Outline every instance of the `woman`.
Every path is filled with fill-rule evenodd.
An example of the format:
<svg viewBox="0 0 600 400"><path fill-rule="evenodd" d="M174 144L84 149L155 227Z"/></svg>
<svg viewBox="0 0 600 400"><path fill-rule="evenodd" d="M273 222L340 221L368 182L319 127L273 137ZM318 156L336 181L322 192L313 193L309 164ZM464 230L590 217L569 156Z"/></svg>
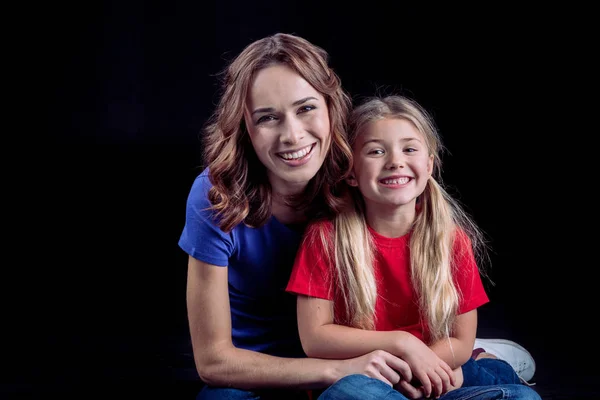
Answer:
<svg viewBox="0 0 600 400"><path fill-rule="evenodd" d="M298 336L295 297L285 291L295 255L308 217L336 212L339 201L334 187L345 178L351 166L351 150L345 140L346 121L351 103L338 77L328 65L328 55L324 50L297 36L278 34L255 41L244 49L224 72L222 97L206 129L205 158L207 167L196 179L188 197L185 226L179 242L180 247L189 254L187 292L188 317L195 361L200 378L206 383L198 398L266 398L280 396L283 389L286 397L308 398L306 389L327 387L346 375L361 374L379 379L390 385L397 383L401 375L410 378L410 371L405 362L387 352L377 351L350 360L323 360L305 358Z"/></svg>

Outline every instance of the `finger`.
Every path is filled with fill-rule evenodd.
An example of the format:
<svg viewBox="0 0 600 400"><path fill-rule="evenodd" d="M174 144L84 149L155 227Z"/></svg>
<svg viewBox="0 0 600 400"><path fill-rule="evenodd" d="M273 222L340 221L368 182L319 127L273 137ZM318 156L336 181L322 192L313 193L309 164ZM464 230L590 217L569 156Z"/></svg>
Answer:
<svg viewBox="0 0 600 400"><path fill-rule="evenodd" d="M398 383L401 379L400 375L392 368L386 364L384 363L380 370L381 375L388 380L391 384L393 386Z"/></svg>
<svg viewBox="0 0 600 400"><path fill-rule="evenodd" d="M447 363L443 362L441 362L439 366L444 372L443 374L438 372L442 379L446 379L447 376L447 378L449 383L454 386L455 383L454 379L454 372Z"/></svg>
<svg viewBox="0 0 600 400"><path fill-rule="evenodd" d="M393 386L391 382L383 375L378 371L377 371L373 373L372 373L370 377L377 379L390 386Z"/></svg>
<svg viewBox="0 0 600 400"><path fill-rule="evenodd" d="M438 368L438 374L442 382L442 392L439 394L443 394L447 392L451 387L451 378L453 374L449 375L446 370L442 367Z"/></svg>
<svg viewBox="0 0 600 400"><path fill-rule="evenodd" d="M390 354L389 357L385 358L386 363L397 372L397 373L401 375L403 379L409 382L413 379L413 375L411 370L409 364L403 360L397 357Z"/></svg>
<svg viewBox="0 0 600 400"><path fill-rule="evenodd" d="M422 371L416 374L415 374L417 378L421 383L423 393L424 393L425 397L429 397L431 396L432 388L432 384L428 375Z"/></svg>
<svg viewBox="0 0 600 400"><path fill-rule="evenodd" d="M411 385L409 381L402 380L396 387L398 391L408 398L411 399L420 399L426 397L423 392L421 388L417 388Z"/></svg>
<svg viewBox="0 0 600 400"><path fill-rule="evenodd" d="M427 396L429 397L433 395L435 397L439 397L443 392L443 381L440 376L437 371L433 371L429 377L431 382L431 393ZM441 370L438 371L442 372Z"/></svg>
<svg viewBox="0 0 600 400"><path fill-rule="evenodd" d="M456 377L454 372L452 368L446 363L442 363L441 366L448 376L449 382L451 386L456 386Z"/></svg>

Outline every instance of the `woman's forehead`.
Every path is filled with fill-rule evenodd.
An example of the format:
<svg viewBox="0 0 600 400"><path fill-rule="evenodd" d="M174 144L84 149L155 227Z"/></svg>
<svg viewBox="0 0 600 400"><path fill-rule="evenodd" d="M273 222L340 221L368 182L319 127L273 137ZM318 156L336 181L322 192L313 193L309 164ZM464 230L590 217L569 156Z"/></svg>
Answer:
<svg viewBox="0 0 600 400"><path fill-rule="evenodd" d="M274 107L291 106L296 102L307 98L312 97L318 101L324 99L323 95L317 91L314 87L299 74L290 68L284 65L272 65L257 72L254 77L250 85L246 100L250 109Z"/></svg>

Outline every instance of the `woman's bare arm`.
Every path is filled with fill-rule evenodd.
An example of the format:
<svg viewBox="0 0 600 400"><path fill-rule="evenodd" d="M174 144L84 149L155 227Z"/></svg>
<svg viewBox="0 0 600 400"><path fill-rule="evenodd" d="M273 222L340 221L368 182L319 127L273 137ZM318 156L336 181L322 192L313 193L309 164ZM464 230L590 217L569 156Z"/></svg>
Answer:
<svg viewBox="0 0 600 400"><path fill-rule="evenodd" d="M403 375L410 375L410 370L405 362L394 356L382 351L372 352L364 356L346 360L329 360L309 358L285 358L272 356L253 351L237 348L232 344L231 329L231 319L227 278L228 268L211 265L189 256L187 286L187 310L195 363L200 378L209 385L233 387L243 389L284 387L301 389L320 388L327 387L346 375L358 373L377 378L391 385L396 384L399 380L398 372Z"/></svg>

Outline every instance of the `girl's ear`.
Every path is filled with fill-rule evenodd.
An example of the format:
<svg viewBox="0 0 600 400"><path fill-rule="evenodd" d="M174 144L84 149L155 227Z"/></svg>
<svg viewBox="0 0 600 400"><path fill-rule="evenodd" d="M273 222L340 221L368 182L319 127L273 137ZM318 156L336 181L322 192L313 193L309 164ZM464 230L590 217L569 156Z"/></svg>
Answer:
<svg viewBox="0 0 600 400"><path fill-rule="evenodd" d="M432 153L429 157L427 167L428 172L429 176L432 176L434 163L434 157Z"/></svg>
<svg viewBox="0 0 600 400"><path fill-rule="evenodd" d="M354 187L358 187L358 183L354 175L355 174L351 174L346 180L347 184Z"/></svg>

